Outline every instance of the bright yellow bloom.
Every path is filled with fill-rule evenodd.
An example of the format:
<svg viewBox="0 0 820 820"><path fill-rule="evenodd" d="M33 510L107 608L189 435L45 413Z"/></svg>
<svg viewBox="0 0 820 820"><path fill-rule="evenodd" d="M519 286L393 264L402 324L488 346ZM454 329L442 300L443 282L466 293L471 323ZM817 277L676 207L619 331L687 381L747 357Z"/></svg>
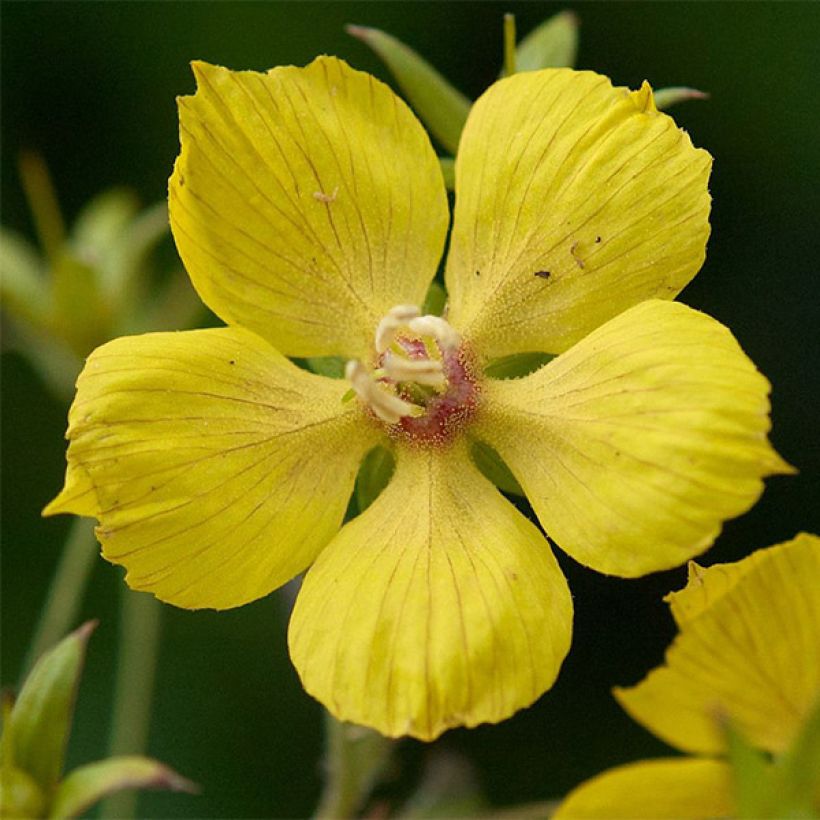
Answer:
<svg viewBox="0 0 820 820"><path fill-rule="evenodd" d="M523 487L546 531L574 558L603 572L634 576L679 564L710 546L724 520L748 509L762 492L762 476L789 469L767 443L769 386L721 324L672 300L703 262L708 231L710 157L654 107L650 87L631 93L595 73L552 70L515 75L494 85L472 108L457 160L456 207L445 276L450 300L446 318L419 315L448 233L448 205L438 160L420 123L387 86L335 59L321 57L305 68L281 67L264 74L195 64L198 92L179 101L182 150L170 183L170 213L175 241L195 287L227 328L116 339L88 359L70 416L67 486L47 510L97 516L104 557L127 568L127 583L178 606L228 608L259 598L309 567L289 627L290 652L305 687L339 718L375 727L386 734L432 739L449 727L499 721L532 702L552 684L570 644L572 609L567 585L544 537L475 467L470 446L480 440L498 451ZM339 530L362 457L377 444L392 448L398 463L389 486L365 512ZM527 351L563 354L525 378L495 382L482 374L490 359ZM309 374L284 358L335 355L348 359L346 381Z"/></svg>
<svg viewBox="0 0 820 820"><path fill-rule="evenodd" d="M777 758L788 750L820 699L820 537L801 533L794 540L758 551L737 563L715 565L705 570L691 563L689 583L682 591L666 596L681 632L666 653L666 661L635 687L615 690L616 697L629 714L668 744L697 756L642 761L612 769L579 786L560 807L554 818L707 818L736 816L731 767L722 757L727 745L726 724L731 723L751 744Z"/></svg>

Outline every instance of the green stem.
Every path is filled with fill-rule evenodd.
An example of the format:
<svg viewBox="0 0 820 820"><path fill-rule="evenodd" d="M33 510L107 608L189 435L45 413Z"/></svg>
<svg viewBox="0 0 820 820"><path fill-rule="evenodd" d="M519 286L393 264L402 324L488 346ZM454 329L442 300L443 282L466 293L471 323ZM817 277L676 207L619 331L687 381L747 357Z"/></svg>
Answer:
<svg viewBox="0 0 820 820"><path fill-rule="evenodd" d="M388 762L395 742L367 728L338 721L326 712L326 782L319 806L315 814L315 820L343 820L354 817L378 781Z"/></svg>
<svg viewBox="0 0 820 820"><path fill-rule="evenodd" d="M504 54L504 60L505 76L511 76L516 73L517 68L516 53L516 26L514 13L506 13L503 18Z"/></svg>
<svg viewBox="0 0 820 820"><path fill-rule="evenodd" d="M47 650L53 646L75 625L80 606L82 602L93 565L98 552L93 519L76 517L73 521L50 586L47 598L22 668L21 680L24 680L36 660Z"/></svg>
<svg viewBox="0 0 820 820"><path fill-rule="evenodd" d="M109 748L110 756L143 754L147 748L159 639L161 605L154 597L146 593L135 592L122 585L119 650L113 717ZM125 791L111 796L102 805L99 817L133 818L136 812L138 796L136 791Z"/></svg>

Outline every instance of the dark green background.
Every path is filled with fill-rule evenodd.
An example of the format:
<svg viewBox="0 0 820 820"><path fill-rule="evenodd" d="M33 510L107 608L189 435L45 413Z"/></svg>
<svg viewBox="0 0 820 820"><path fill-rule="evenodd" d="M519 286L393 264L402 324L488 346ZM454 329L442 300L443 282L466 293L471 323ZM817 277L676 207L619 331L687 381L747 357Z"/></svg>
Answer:
<svg viewBox="0 0 820 820"><path fill-rule="evenodd" d="M801 471L798 477L772 479L761 502L748 515L729 523L705 562L730 560L814 526L818 497L817 374L820 145L818 112L820 5L810 3L575 3L583 24L579 65L609 74L618 84L691 85L712 92L711 101L686 103L674 111L677 121L715 156L713 230L706 267L680 298L729 324L748 353L773 383L774 444ZM175 96L194 90L187 62L197 57L236 68L264 69L279 63L303 64L320 52L337 54L356 66L387 77L374 57L341 30L346 21L386 28L428 56L465 92L476 96L493 80L500 62L500 19L503 11L515 11L522 34L562 6L549 3L6 3L2 7L2 185L4 225L32 234L15 171L16 152L25 146L40 150L51 167L65 212L70 218L89 197L110 185L132 185L147 203L162 198L177 148ZM320 781L321 711L301 690L285 653L286 612L280 595L219 615L166 609L150 752L203 785L201 796L151 794L141 804L144 815L192 817L305 816L314 805ZM573 648L556 687L532 708L499 726L450 732L435 745L468 754L490 799L499 805L556 795L605 766L663 752L663 746L626 718L608 695L611 685L632 683L658 661L673 631L661 595L684 580L683 570L628 582L600 577L559 555L575 595L576 629ZM22 357L3 355L3 683L14 680L69 521L41 519L38 511L61 486L65 408L53 400ZM99 561L82 615L103 621L91 645L71 757L75 763L103 756L113 677L119 571ZM407 742L401 759L408 777L420 767L430 748Z"/></svg>

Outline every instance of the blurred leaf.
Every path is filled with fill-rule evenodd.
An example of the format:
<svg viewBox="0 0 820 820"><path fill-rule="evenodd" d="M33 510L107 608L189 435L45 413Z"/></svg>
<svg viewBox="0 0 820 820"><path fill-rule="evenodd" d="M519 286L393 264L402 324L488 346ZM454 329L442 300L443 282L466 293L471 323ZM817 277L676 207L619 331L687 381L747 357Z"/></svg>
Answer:
<svg viewBox="0 0 820 820"><path fill-rule="evenodd" d="M430 131L448 151L455 155L461 133L471 106L470 100L453 87L440 73L414 51L395 37L377 29L348 24L346 31L368 45L385 63L393 75L407 99Z"/></svg>
<svg viewBox="0 0 820 820"><path fill-rule="evenodd" d="M149 255L170 231L167 206L163 200L140 211L124 229L112 252L110 262L110 270L107 275L120 314L128 315L137 304L151 303L155 298L150 280ZM190 285L189 290L194 291Z"/></svg>
<svg viewBox="0 0 820 820"><path fill-rule="evenodd" d="M33 778L23 770L4 763L0 771L0 818L16 818L23 820L42 817L45 810L45 797Z"/></svg>
<svg viewBox="0 0 820 820"><path fill-rule="evenodd" d="M39 255L34 247L21 236L4 228L0 228L0 295L4 309L16 316L40 328L47 326L50 309L50 295Z"/></svg>
<svg viewBox="0 0 820 820"><path fill-rule="evenodd" d="M111 281L111 258L121 242L127 226L138 211L139 204L135 194L127 189L111 189L95 197L82 209L72 229L70 243L73 251L77 258L99 273L101 287L109 291L116 283Z"/></svg>
<svg viewBox="0 0 820 820"><path fill-rule="evenodd" d="M553 16L534 29L520 42L516 51L516 68L517 72L538 70L544 68L574 67L578 48L578 33L579 21L575 12L565 11Z"/></svg>
<svg viewBox="0 0 820 820"><path fill-rule="evenodd" d="M80 815L105 796L127 789L164 789L194 793L198 790L195 785L159 762L139 756L113 758L79 767L70 773L62 782L56 791L49 815L50 818L68 818Z"/></svg>
<svg viewBox="0 0 820 820"><path fill-rule="evenodd" d="M38 153L30 151L22 151L19 157L18 167L21 183L24 190L43 252L51 264L54 265L63 248L65 239L65 228L54 188L45 161Z"/></svg>
<svg viewBox="0 0 820 820"><path fill-rule="evenodd" d="M772 817L772 807L774 782L771 767L765 755L750 745L730 724L726 730L729 761L732 767L737 807L737 816L740 820Z"/></svg>
<svg viewBox="0 0 820 820"><path fill-rule="evenodd" d="M485 375L498 379L507 379L523 377L535 371L553 359L555 355L537 352L514 354L491 361L485 368Z"/></svg>
<svg viewBox="0 0 820 820"><path fill-rule="evenodd" d="M362 512L374 501L387 485L395 467L395 460L392 454L384 447L378 446L368 452L363 461L356 479L356 497L360 513Z"/></svg>
<svg viewBox="0 0 820 820"><path fill-rule="evenodd" d="M439 157L440 163L445 186L448 191L455 191L455 159L452 157Z"/></svg>
<svg viewBox="0 0 820 820"><path fill-rule="evenodd" d="M327 377L339 379L344 378L345 370L345 360L337 356L326 356L324 357L308 357L305 361L309 369L313 372Z"/></svg>
<svg viewBox="0 0 820 820"><path fill-rule="evenodd" d="M792 745L777 763L777 768L781 776L779 792L784 796L777 807L782 816L797 817L817 817L820 813L820 699Z"/></svg>
<svg viewBox="0 0 820 820"><path fill-rule="evenodd" d="M660 110L664 110L680 102L688 100L697 99L701 100L709 98L709 94L705 92L692 88L684 87L670 87L654 90L654 99L656 107Z"/></svg>
<svg viewBox="0 0 820 820"><path fill-rule="evenodd" d="M445 818L476 818L484 815L488 807L472 767L466 758L452 751L435 749L429 754L421 781L415 792L397 814L399 820Z"/></svg>
<svg viewBox="0 0 820 820"><path fill-rule="evenodd" d="M477 466L484 476L504 492L521 496L525 495L523 490L506 464L492 447L481 441L475 441L472 445L472 456Z"/></svg>
<svg viewBox="0 0 820 820"><path fill-rule="evenodd" d="M192 285L186 273L182 270L175 270L170 273L167 280L159 291L149 299L143 299L139 304L140 310L122 309L118 317L117 332L126 335L151 331L183 330L201 326L207 320L208 312Z"/></svg>
<svg viewBox="0 0 820 820"><path fill-rule="evenodd" d="M82 669L88 639L97 622L88 622L65 638L55 647L41 657L28 677L13 708L9 722L12 739L15 764L32 776L46 793L50 792L58 781L62 769L66 745L70 729L77 689Z"/></svg>
<svg viewBox="0 0 820 820"><path fill-rule="evenodd" d="M437 282L433 281L429 288L421 308L422 315L431 315L441 316L445 308L447 300L447 294L443 286Z"/></svg>
<svg viewBox="0 0 820 820"><path fill-rule="evenodd" d="M94 347L111 337L111 309L100 290L97 271L65 249L59 256L51 272L54 310L53 317L55 331L70 344L75 353L85 358Z"/></svg>

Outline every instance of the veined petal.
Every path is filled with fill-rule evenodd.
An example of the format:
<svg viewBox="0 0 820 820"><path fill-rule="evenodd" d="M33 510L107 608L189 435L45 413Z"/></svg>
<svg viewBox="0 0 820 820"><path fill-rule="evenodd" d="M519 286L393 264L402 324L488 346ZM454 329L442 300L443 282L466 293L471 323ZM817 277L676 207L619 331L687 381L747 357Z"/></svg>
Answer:
<svg viewBox="0 0 820 820"><path fill-rule="evenodd" d="M613 768L585 782L571 792L553 815L553 820L687 820L702 820L733 816L736 810L732 792L732 778L730 766L726 762L708 759L688 758L670 758L641 761Z"/></svg>
<svg viewBox="0 0 820 820"><path fill-rule="evenodd" d="M477 471L463 442L446 451L400 449L396 471L388 487L362 515L345 526L308 572L297 600L289 630L290 653L306 689L340 719L370 726L389 736L410 735L430 741L450 727L500 721L533 701L552 685L570 645L572 606L566 582L543 536Z"/></svg>
<svg viewBox="0 0 820 820"><path fill-rule="evenodd" d="M723 521L746 511L763 492L762 476L791 470L768 444L769 384L744 354L728 330L712 318L677 303L651 300L628 310L537 371L521 379L485 382L482 409L473 429L500 454L521 485L549 536L579 562L605 573L632 577L675 566L708 548L720 530Z"/></svg>
<svg viewBox="0 0 820 820"><path fill-rule="evenodd" d="M361 458L378 437L356 406L341 403L346 384L299 370L259 337L238 327L119 338L94 351L78 380L78 393L69 415L67 488L44 512L93 513L100 521L97 531L106 559L126 567L128 585L183 607L221 609L240 605L265 595L307 567L340 527ZM87 489L86 480L94 487L95 503L75 488Z"/></svg>
<svg viewBox="0 0 820 820"><path fill-rule="evenodd" d="M487 358L532 351L559 353L629 306L651 297L672 298L694 277L704 260L710 202L707 187L712 158L695 147L669 116L656 111L648 84L639 93L613 87L609 79L593 72L551 69L514 75L493 85L474 105L462 136L456 164L456 207L446 276L450 300L449 319Z"/></svg>
<svg viewBox="0 0 820 820"><path fill-rule="evenodd" d="M683 750L711 754L726 750L723 722L728 719L752 745L779 754L787 749L820 697L820 537L803 533L791 541L755 553L738 563L745 569L734 585L700 614L682 624L680 633L667 652L664 665L654 670L636 687L615 690L615 696L629 714L665 741Z"/></svg>
<svg viewBox="0 0 820 820"><path fill-rule="evenodd" d="M334 58L320 57L305 68L279 67L267 73L240 72L196 62L197 94L179 99L181 153L170 181L169 200L172 229L180 254L200 296L224 321L254 330L287 355L361 355L370 350L377 321L396 303L421 304L438 264L448 224L447 200L439 165L426 133L405 104L384 84Z"/></svg>

